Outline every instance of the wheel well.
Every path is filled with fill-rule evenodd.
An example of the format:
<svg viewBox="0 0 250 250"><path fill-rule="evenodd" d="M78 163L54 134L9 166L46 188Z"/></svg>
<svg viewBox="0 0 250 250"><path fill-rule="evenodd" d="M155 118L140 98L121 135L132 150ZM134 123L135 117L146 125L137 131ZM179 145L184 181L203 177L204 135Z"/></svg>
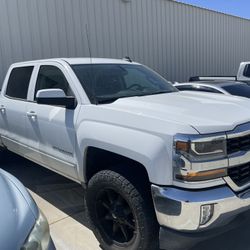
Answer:
<svg viewBox="0 0 250 250"><path fill-rule="evenodd" d="M147 171L145 167L140 163L136 161L118 154L105 150L93 147L89 147L87 150L85 155L86 159L85 163L86 165L85 171L87 182L90 180L93 175L100 171L108 169L115 171L121 174L135 184L141 186L143 183L144 189L146 184L150 189L150 183Z"/></svg>

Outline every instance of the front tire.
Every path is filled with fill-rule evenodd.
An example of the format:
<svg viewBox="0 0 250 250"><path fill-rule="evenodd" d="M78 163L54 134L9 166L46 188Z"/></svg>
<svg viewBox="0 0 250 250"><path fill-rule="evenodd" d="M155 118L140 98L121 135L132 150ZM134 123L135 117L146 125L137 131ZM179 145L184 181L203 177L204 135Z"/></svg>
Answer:
<svg viewBox="0 0 250 250"><path fill-rule="evenodd" d="M86 200L89 218L95 235L99 241L101 246L104 250L153 250L157 248L158 240L158 227L155 216L150 195L142 193L144 191L139 191L127 178L116 172L109 170L104 170L94 175L89 182L86 196Z"/></svg>

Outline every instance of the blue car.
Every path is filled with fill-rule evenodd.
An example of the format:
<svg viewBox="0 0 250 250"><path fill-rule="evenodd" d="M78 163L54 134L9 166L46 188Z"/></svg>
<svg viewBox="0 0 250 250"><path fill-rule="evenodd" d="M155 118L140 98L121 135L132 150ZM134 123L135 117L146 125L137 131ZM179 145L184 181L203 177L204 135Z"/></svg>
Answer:
<svg viewBox="0 0 250 250"><path fill-rule="evenodd" d="M0 224L1 222L0 231L0 249L9 250L51 250L55 248L50 236L48 223L46 218L38 208L36 204L25 187L13 176L1 169L0 170Z"/></svg>

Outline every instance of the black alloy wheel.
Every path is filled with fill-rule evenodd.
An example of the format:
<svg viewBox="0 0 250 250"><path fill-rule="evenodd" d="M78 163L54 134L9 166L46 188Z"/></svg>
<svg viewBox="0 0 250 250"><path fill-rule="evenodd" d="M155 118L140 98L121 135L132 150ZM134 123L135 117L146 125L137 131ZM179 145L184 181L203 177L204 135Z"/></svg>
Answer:
<svg viewBox="0 0 250 250"><path fill-rule="evenodd" d="M133 184L128 178L121 174L111 170L103 170L94 175L89 181L85 198L88 218L93 231L100 244L101 248L105 250L154 250L158 248L159 238L159 226L156 219L152 201L151 193L144 187L140 188Z"/></svg>
<svg viewBox="0 0 250 250"><path fill-rule="evenodd" d="M135 239L136 231L136 227L135 218L132 210L125 199L121 195L115 191L111 189L105 189L100 192L98 196L98 201L96 204L96 209L97 217L100 222L101 228L109 241L114 241L118 245L123 246L124 244L128 245Z"/></svg>

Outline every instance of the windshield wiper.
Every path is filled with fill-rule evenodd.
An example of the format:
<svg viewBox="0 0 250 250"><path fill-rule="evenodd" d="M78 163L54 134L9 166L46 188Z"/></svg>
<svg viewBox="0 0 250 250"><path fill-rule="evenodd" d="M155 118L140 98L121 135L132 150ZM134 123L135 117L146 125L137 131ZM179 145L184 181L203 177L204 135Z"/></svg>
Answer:
<svg viewBox="0 0 250 250"><path fill-rule="evenodd" d="M98 100L98 104L106 104L114 102L118 99L120 98L117 97L115 98L108 98L104 99L106 98L100 99Z"/></svg>
<svg viewBox="0 0 250 250"><path fill-rule="evenodd" d="M98 104L105 104L114 102L119 99L122 98L131 97L129 96L116 96L114 97L97 97Z"/></svg>
<svg viewBox="0 0 250 250"><path fill-rule="evenodd" d="M162 94L171 93L175 91L157 91L159 92L147 93L140 95L136 95L139 96L146 96L155 95Z"/></svg>
<svg viewBox="0 0 250 250"><path fill-rule="evenodd" d="M112 97L97 97L98 104L106 104L114 102L119 99L121 98L138 97L153 95L169 93L175 92L173 91L159 91L157 92L149 93L133 95L116 96Z"/></svg>

